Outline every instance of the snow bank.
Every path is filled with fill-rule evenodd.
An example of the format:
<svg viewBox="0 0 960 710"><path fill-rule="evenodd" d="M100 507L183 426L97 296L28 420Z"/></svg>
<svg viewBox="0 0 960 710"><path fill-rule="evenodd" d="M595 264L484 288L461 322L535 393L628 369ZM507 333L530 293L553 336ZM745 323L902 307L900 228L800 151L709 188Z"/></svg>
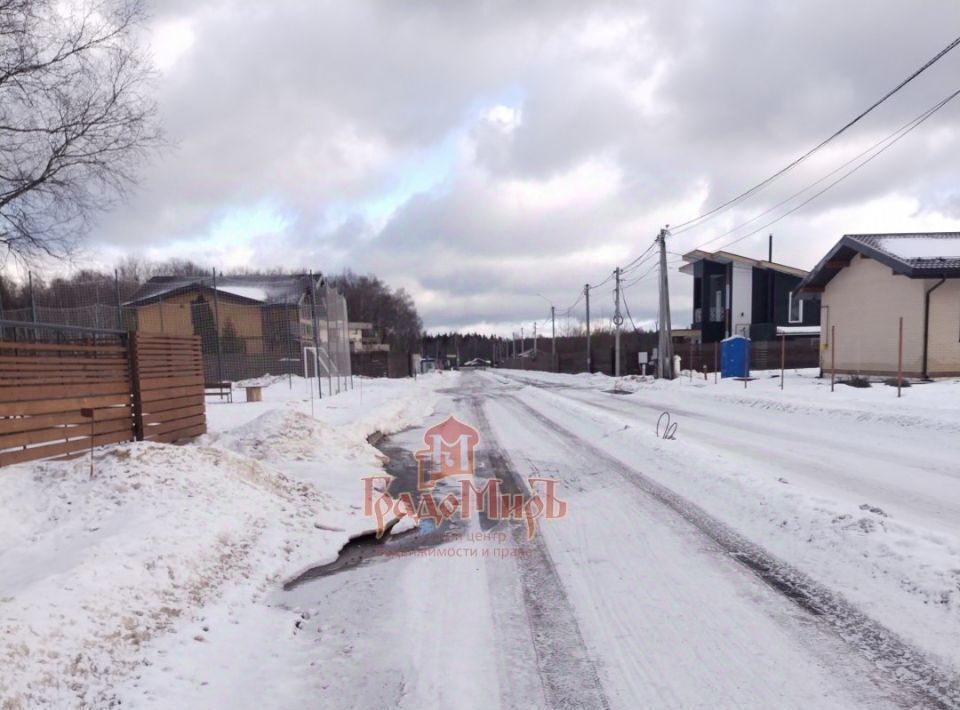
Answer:
<svg viewBox="0 0 960 710"><path fill-rule="evenodd" d="M4 708L35 707L43 704L105 706L113 702L112 684L139 664L141 649L158 635L174 630L187 610L217 599L225 583L240 580L253 592L270 587L284 571L340 547L340 536L315 527L340 505L315 488L289 478L255 460L216 448L139 443L115 448L96 457L96 478L89 479L87 459L5 468L0 504L5 513L0 529L0 661Z"/></svg>
<svg viewBox="0 0 960 710"><path fill-rule="evenodd" d="M236 705L248 682L289 695L287 705L303 695L291 681L278 688L272 675L290 680L289 665L303 664L303 679L309 676L309 661L290 611L269 607L264 600L284 580L309 567L331 561L351 535L371 525L359 516L359 476L382 468L382 457L365 439L374 430L390 433L414 425L433 411L436 389L452 380L438 377L413 380L367 381L353 390L312 402L303 378L269 378L262 402L211 403L207 409L209 434L187 447L136 442L97 453L95 478L89 478L89 460L38 462L3 468L0 502L0 706L6 710L43 706L88 707L194 704L202 694L208 706ZM276 624L290 622L290 634L277 634ZM219 673L203 673L209 665L220 669Z"/></svg>

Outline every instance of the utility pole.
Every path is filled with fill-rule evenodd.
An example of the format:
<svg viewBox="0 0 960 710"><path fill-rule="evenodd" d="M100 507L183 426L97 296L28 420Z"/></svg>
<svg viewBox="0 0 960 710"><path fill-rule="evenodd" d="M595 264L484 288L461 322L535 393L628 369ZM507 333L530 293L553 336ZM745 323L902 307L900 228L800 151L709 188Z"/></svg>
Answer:
<svg viewBox="0 0 960 710"><path fill-rule="evenodd" d="M537 324L536 321L533 325L533 349L534 357L535 359L538 351L537 348Z"/></svg>
<svg viewBox="0 0 960 710"><path fill-rule="evenodd" d="M587 351L586 356L587 372L592 373L591 340L590 313L590 287L587 283L584 288L586 307L586 341Z"/></svg>
<svg viewBox="0 0 960 710"><path fill-rule="evenodd" d="M668 231L665 227L660 232L657 240L660 252L660 295L659 300L660 316L658 346L658 377L666 379L673 379L673 358L672 333L669 298L666 249L665 242Z"/></svg>
<svg viewBox="0 0 960 710"><path fill-rule="evenodd" d="M552 326L551 337L551 347L552 367L556 367L556 348L555 317L555 306L551 305L551 322Z"/></svg>
<svg viewBox="0 0 960 710"><path fill-rule="evenodd" d="M620 282L621 270L619 266L615 270L615 310L613 320L615 327L615 342L614 365L614 371L615 377L621 377L621 327L623 323L623 317L620 311L621 287Z"/></svg>
<svg viewBox="0 0 960 710"><path fill-rule="evenodd" d="M522 355L524 351L525 345L525 341L524 328L525 327L521 326L520 331L520 354Z"/></svg>

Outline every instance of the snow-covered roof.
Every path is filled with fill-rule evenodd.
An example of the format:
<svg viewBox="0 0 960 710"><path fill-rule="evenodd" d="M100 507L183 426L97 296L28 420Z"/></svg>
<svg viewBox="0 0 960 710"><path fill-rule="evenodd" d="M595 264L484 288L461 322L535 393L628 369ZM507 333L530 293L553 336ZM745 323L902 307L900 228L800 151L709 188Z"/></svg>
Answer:
<svg viewBox="0 0 960 710"><path fill-rule="evenodd" d="M252 286L222 285L218 283L217 288L218 291L262 302L268 301L268 293L266 289Z"/></svg>
<svg viewBox="0 0 960 710"><path fill-rule="evenodd" d="M310 287L310 279L320 280L320 276L300 275L251 276L216 276L216 292L228 298L239 299L254 304L298 303L303 295L307 293ZM214 277L185 276L181 277L162 276L152 278L140 287L134 296L126 305L139 305L193 290L204 290L212 292L214 287Z"/></svg>
<svg viewBox="0 0 960 710"><path fill-rule="evenodd" d="M878 236L858 235L859 238L886 252L911 263L915 266L926 266L930 268L934 268L944 262L953 262L960 263L960 234L943 233L924 235L884 235Z"/></svg>
<svg viewBox="0 0 960 710"><path fill-rule="evenodd" d="M801 283L801 288L809 290L820 290L858 254L874 259L891 268L893 272L911 278L960 278L960 232L937 232L929 233L847 234L839 241Z"/></svg>

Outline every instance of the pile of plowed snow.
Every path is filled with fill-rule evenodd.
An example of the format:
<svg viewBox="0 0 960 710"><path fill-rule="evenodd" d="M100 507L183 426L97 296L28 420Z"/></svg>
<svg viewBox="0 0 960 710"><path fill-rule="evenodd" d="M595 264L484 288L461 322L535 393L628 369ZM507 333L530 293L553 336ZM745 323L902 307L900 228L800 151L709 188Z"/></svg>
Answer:
<svg viewBox="0 0 960 710"><path fill-rule="evenodd" d="M330 461L364 463L377 466L383 458L376 448L367 443L364 437L353 432L352 428L338 428L320 422L306 414L292 409L287 408L267 411L252 421L219 434L208 435L207 441L216 445L260 461L304 461L325 462Z"/></svg>
<svg viewBox="0 0 960 710"><path fill-rule="evenodd" d="M3 708L109 706L112 684L144 662L140 649L154 637L178 626L195 609L218 597L227 583L246 585L254 597L275 585L281 575L337 553L347 535L329 530L342 524L343 507L312 485L288 477L256 459L211 446L172 446L138 442L97 454L95 478L88 477L89 460L42 462L4 468L0 496L0 684ZM274 449L265 443L250 448L268 459Z"/></svg>

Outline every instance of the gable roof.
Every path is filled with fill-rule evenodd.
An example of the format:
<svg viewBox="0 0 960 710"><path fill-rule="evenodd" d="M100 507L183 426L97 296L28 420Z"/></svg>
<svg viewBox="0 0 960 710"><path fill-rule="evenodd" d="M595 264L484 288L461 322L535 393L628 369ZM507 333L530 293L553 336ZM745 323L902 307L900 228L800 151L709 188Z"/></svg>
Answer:
<svg viewBox="0 0 960 710"><path fill-rule="evenodd" d="M771 270L795 276L804 277L808 273L804 270L770 261L758 260L729 252L723 251L710 252L703 250L695 249L683 255L683 260L688 263L678 269L683 273L691 274L694 262L705 260L721 263L733 263L758 268Z"/></svg>
<svg viewBox="0 0 960 710"><path fill-rule="evenodd" d="M911 278L960 278L960 232L936 232L928 233L850 234L843 236L801 283L800 289L818 290L826 285L857 254L873 259L891 268L893 272Z"/></svg>
<svg viewBox="0 0 960 710"><path fill-rule="evenodd" d="M283 303L296 304L308 292L311 277L319 283L320 275L294 275L248 276L218 276L216 280L216 294L236 302L251 304L278 304ZM158 276L150 279L139 288L131 300L123 305L141 305L191 291L206 291L213 294L214 277L182 276Z"/></svg>

